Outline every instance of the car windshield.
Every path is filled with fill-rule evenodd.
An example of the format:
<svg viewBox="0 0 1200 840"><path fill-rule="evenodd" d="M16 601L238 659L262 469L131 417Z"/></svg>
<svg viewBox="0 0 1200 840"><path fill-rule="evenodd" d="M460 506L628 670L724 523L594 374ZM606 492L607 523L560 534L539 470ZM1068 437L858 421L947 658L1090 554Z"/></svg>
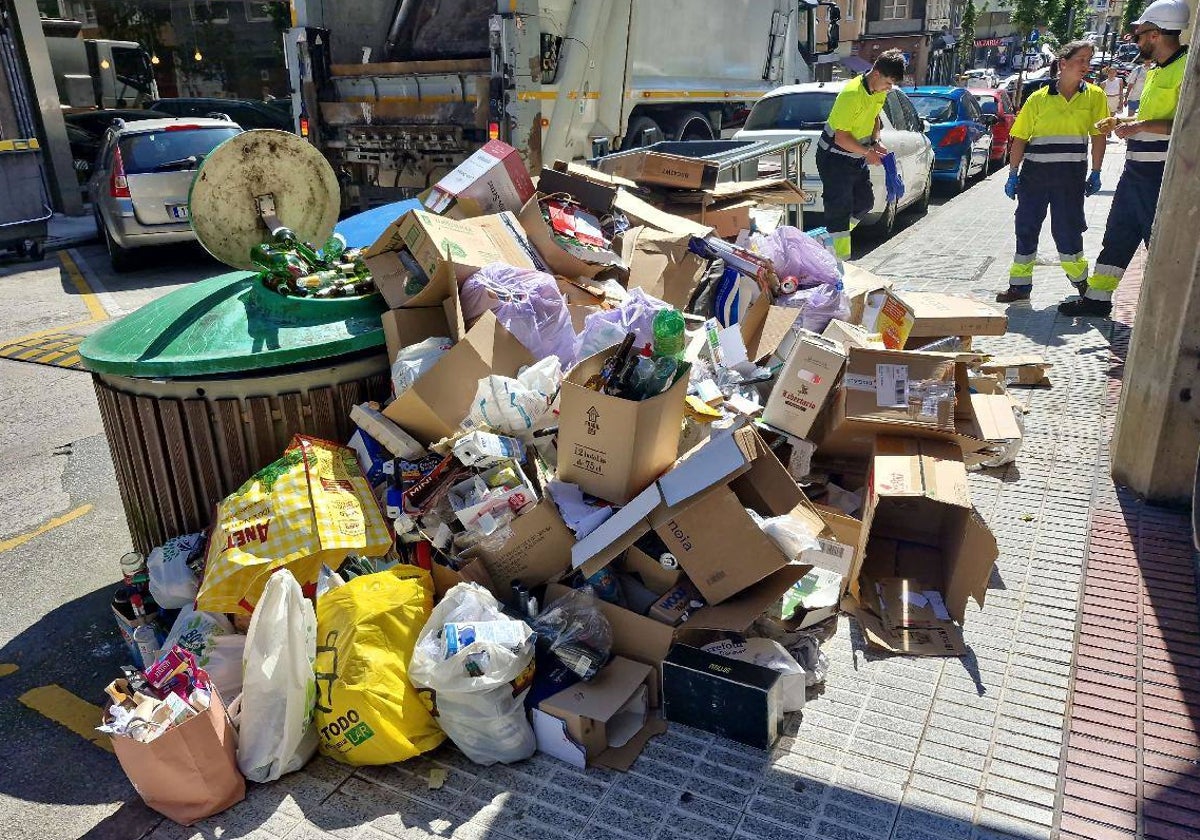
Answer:
<svg viewBox="0 0 1200 840"><path fill-rule="evenodd" d="M978 96L977 99L981 109L986 114L996 114L996 101L994 97L990 96Z"/></svg>
<svg viewBox="0 0 1200 840"><path fill-rule="evenodd" d="M916 95L910 94L910 98L919 115L933 123L950 121L955 119L955 104L953 100L942 96Z"/></svg>
<svg viewBox="0 0 1200 840"><path fill-rule="evenodd" d="M744 127L745 130L766 130L779 129L808 130L821 128L827 119L836 97L836 92L819 92L815 91L780 95L764 98L754 105Z"/></svg>
<svg viewBox="0 0 1200 840"><path fill-rule="evenodd" d="M134 134L122 139L119 144L125 173L129 175L150 173L172 168L171 164L177 164L180 169L193 168L186 163L189 158L201 159L222 142L242 132L238 127L213 127L209 128L179 128Z"/></svg>

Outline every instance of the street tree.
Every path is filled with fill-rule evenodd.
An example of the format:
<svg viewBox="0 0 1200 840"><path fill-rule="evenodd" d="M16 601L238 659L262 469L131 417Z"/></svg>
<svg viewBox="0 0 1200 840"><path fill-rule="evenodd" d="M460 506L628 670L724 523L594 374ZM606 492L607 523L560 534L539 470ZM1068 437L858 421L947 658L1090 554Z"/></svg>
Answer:
<svg viewBox="0 0 1200 840"><path fill-rule="evenodd" d="M961 36L958 43L959 63L963 69L970 69L973 64L975 33L975 26L977 18L977 12L974 0L968 0L961 17Z"/></svg>

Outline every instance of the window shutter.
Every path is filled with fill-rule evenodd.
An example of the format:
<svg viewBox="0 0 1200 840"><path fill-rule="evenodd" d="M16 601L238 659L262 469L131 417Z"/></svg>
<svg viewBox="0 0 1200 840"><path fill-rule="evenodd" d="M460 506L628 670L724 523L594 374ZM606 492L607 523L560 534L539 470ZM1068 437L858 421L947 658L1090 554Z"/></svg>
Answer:
<svg viewBox="0 0 1200 840"><path fill-rule="evenodd" d="M867 21L877 21L881 20L881 0L867 0Z"/></svg>
<svg viewBox="0 0 1200 840"><path fill-rule="evenodd" d="M910 11L909 18L923 21L926 13L926 0L912 0L910 7Z"/></svg>

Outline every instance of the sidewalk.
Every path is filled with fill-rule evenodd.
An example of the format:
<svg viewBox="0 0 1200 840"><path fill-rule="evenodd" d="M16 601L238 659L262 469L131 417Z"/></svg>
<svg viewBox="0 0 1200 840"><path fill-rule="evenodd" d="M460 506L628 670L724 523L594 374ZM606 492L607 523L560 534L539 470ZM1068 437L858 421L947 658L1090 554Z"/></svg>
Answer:
<svg viewBox="0 0 1200 840"><path fill-rule="evenodd" d="M270 786L252 786L245 803L187 830L164 821L152 838L429 838L570 838L936 840L1073 837L1195 837L1198 747L1186 701L1199 697L1200 658L1187 519L1140 505L1110 482L1107 449L1141 271L1132 271L1117 299L1115 320L1070 323L1053 308L1071 289L1051 259L1036 272L1033 306L1011 308L1008 336L978 342L987 352L1041 352L1053 364L1051 389L1022 392L1030 409L1023 448L1015 466L972 476L973 499L1002 547L983 610L970 613L964 629L972 654L958 659L914 659L867 654L857 630L845 617L824 648L832 664L821 695L809 701L798 727L768 755L679 725L652 741L629 774L576 770L542 755L511 767L479 768L448 746L425 758L387 767L353 769L322 759ZM1012 213L1000 173L937 209L860 262L903 287L948 291L988 300L1005 285L1013 246ZM1122 147L1114 143L1104 173L1105 191L1088 202L1087 254L1094 260L1120 167ZM444 786L431 788L430 769L448 770ZM1047 226L1040 252L1055 254Z"/></svg>
<svg viewBox="0 0 1200 840"><path fill-rule="evenodd" d="M81 216L67 216L60 213L55 213L48 222L48 234L45 247L47 251L67 248L96 241L99 237L94 218L90 212Z"/></svg>

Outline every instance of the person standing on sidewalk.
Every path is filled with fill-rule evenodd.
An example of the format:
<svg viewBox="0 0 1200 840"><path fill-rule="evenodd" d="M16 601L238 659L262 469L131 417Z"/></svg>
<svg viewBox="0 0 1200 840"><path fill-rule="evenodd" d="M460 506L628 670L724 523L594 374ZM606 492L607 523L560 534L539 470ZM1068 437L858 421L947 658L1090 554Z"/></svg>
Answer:
<svg viewBox="0 0 1200 840"><path fill-rule="evenodd" d="M1125 83L1117 76L1117 68L1110 64L1106 70L1106 77L1103 82L1102 87L1107 98L1110 114L1115 115L1120 112L1125 94Z"/></svg>
<svg viewBox="0 0 1200 840"><path fill-rule="evenodd" d="M851 253L851 229L875 206L868 165L879 165L888 150L878 141L882 123L880 116L888 92L903 81L905 67L903 52L891 48L880 55L869 72L847 82L836 98L818 142L816 162L823 187L824 218L838 259L849 260Z"/></svg>
<svg viewBox="0 0 1200 840"><path fill-rule="evenodd" d="M1018 202L1015 215L1016 249L1010 273L1009 288L995 296L998 303L1011 303L1030 299L1040 231L1048 211L1061 265L1069 281L1080 291L1087 281L1088 263L1083 253L1084 199L1100 190L1100 170L1107 138L1094 125L1109 116L1108 102L1102 89L1083 80L1095 49L1089 41L1073 41L1059 50L1058 75L1049 86L1034 92L1023 105L1011 129L1010 170L1004 193ZM1089 136L1091 140L1091 171L1088 175Z"/></svg>
<svg viewBox="0 0 1200 840"><path fill-rule="evenodd" d="M1185 0L1154 0L1134 23L1134 34L1142 59L1153 59L1157 66L1148 72L1134 122L1121 125L1115 129L1117 136L1127 141L1125 165L1114 195L1094 276L1087 282L1080 297L1060 304L1057 311L1068 316L1110 316L1112 307L1112 296L1140 243L1149 244L1166 162L1168 147L1186 64L1187 47L1180 45L1180 33L1188 25L1190 10Z"/></svg>
<svg viewBox="0 0 1200 840"><path fill-rule="evenodd" d="M1144 60L1139 58L1127 75L1126 80L1126 101L1129 116L1134 116L1137 111L1142 93L1148 69L1149 60Z"/></svg>

